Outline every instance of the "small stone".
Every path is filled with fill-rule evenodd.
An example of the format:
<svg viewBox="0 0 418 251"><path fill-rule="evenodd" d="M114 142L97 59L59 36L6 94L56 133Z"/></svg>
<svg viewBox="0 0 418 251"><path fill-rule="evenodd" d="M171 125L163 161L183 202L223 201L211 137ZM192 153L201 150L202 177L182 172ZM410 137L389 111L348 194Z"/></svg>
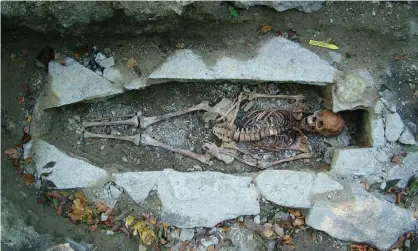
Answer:
<svg viewBox="0 0 418 251"><path fill-rule="evenodd" d="M15 61L16 55L17 54L12 53L10 56L10 60L13 61Z"/></svg>
<svg viewBox="0 0 418 251"><path fill-rule="evenodd" d="M256 224L260 224L261 220L260 221L260 216L258 215L257 214L254 218L254 223Z"/></svg>
<svg viewBox="0 0 418 251"><path fill-rule="evenodd" d="M214 236L211 236L206 239L207 238L202 238L201 241L200 241L203 246L208 247L212 245L217 245L219 243L219 239L218 238Z"/></svg>
<svg viewBox="0 0 418 251"><path fill-rule="evenodd" d="M108 235L112 235L115 233L113 231L109 230L107 230L106 233Z"/></svg>
<svg viewBox="0 0 418 251"><path fill-rule="evenodd" d="M115 111L111 111L112 116L116 116L116 115Z"/></svg>
<svg viewBox="0 0 418 251"><path fill-rule="evenodd" d="M405 144L411 145L415 145L416 141L414 138L413 134L411 132L408 127L405 126L404 130L403 131L398 140L400 143Z"/></svg>
<svg viewBox="0 0 418 251"><path fill-rule="evenodd" d="M108 219L108 215L107 215L103 213L102 213L100 217L101 221L106 221Z"/></svg>
<svg viewBox="0 0 418 251"><path fill-rule="evenodd" d="M198 165L194 165L193 168L195 171L203 171L202 167Z"/></svg>
<svg viewBox="0 0 418 251"><path fill-rule="evenodd" d="M329 20L331 24L333 23L333 19L331 17Z"/></svg>
<svg viewBox="0 0 418 251"><path fill-rule="evenodd" d="M241 217L238 217L238 221L241 222L245 221L244 220L243 216L239 216Z"/></svg>
<svg viewBox="0 0 418 251"><path fill-rule="evenodd" d="M388 114L385 119L385 135L386 139L390 142L395 142L400 136L404 130L404 126L403 122L398 113L394 113L392 114Z"/></svg>
<svg viewBox="0 0 418 251"><path fill-rule="evenodd" d="M100 148L100 150L104 150L105 148L105 146L103 144Z"/></svg>
<svg viewBox="0 0 418 251"><path fill-rule="evenodd" d="M372 15L375 16L376 16L376 12L374 11L372 11Z"/></svg>
<svg viewBox="0 0 418 251"><path fill-rule="evenodd" d="M192 239L195 233L195 230L192 228L185 228L181 230L180 237L179 237L181 241L185 241L190 240Z"/></svg>
<svg viewBox="0 0 418 251"><path fill-rule="evenodd" d="M81 122L81 119L79 115L75 115L74 114L73 119L79 123Z"/></svg>
<svg viewBox="0 0 418 251"><path fill-rule="evenodd" d="M128 159L126 157L122 157L122 161L124 162L128 162Z"/></svg>
<svg viewBox="0 0 418 251"><path fill-rule="evenodd" d="M327 54L329 54L331 61L337 63L337 64L341 63L342 59L343 59L342 55L336 52L332 51L331 51Z"/></svg>
<svg viewBox="0 0 418 251"><path fill-rule="evenodd" d="M327 199L332 199L332 195L330 194L329 193L327 197L329 198Z"/></svg>
<svg viewBox="0 0 418 251"><path fill-rule="evenodd" d="M112 51L111 50L111 49L106 47L106 48L103 49L103 51L108 57L110 55Z"/></svg>

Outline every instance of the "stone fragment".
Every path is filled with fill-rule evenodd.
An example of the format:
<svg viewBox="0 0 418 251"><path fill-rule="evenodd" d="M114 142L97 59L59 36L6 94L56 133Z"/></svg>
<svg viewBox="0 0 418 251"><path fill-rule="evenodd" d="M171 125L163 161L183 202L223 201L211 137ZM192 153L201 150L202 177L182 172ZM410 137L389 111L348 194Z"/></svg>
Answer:
<svg viewBox="0 0 418 251"><path fill-rule="evenodd" d="M114 59L113 57L108 57L110 58L106 58L99 61L96 60L99 65L105 68L109 68L113 66L115 64Z"/></svg>
<svg viewBox="0 0 418 251"><path fill-rule="evenodd" d="M414 136L411 132L407 126L406 125L403 131L398 140L399 142L403 144L414 145L416 144L416 141Z"/></svg>
<svg viewBox="0 0 418 251"><path fill-rule="evenodd" d="M373 107L377 99L377 91L372 77L370 73L365 69L358 69L347 72L343 75L337 79L336 83L333 88L333 96L332 100L333 106L333 111L336 112L347 110L364 109Z"/></svg>
<svg viewBox="0 0 418 251"><path fill-rule="evenodd" d="M390 114L386 115L385 120L385 135L386 139L390 142L394 142L398 140L404 129L404 124L398 113L392 113L394 114Z"/></svg>
<svg viewBox="0 0 418 251"><path fill-rule="evenodd" d="M109 182L102 187L88 188L84 188L83 191L85 195L89 198L94 201L98 201L102 202L111 207L115 207L114 206L118 200L123 191Z"/></svg>
<svg viewBox="0 0 418 251"><path fill-rule="evenodd" d="M185 241L193 239L195 233L195 229L191 228L185 228L181 229L180 237L179 237L181 241Z"/></svg>
<svg viewBox="0 0 418 251"><path fill-rule="evenodd" d="M371 124L371 133L372 143L373 147L384 147L386 143L385 132L384 123L382 118L380 117L378 118L372 118L370 122Z"/></svg>
<svg viewBox="0 0 418 251"><path fill-rule="evenodd" d="M59 244L52 247L46 250L47 251L76 251L72 248L71 247L69 243L65 243L63 244Z"/></svg>
<svg viewBox="0 0 418 251"><path fill-rule="evenodd" d="M383 104L381 100L377 100L373 108L373 112L376 114L381 114L386 110L386 106Z"/></svg>
<svg viewBox="0 0 418 251"><path fill-rule="evenodd" d="M323 173L318 173L316 176L315 182L314 182L312 190L312 194L318 194L336 191L341 190L344 188L341 184L334 180L330 178L327 174Z"/></svg>
<svg viewBox="0 0 418 251"><path fill-rule="evenodd" d="M309 208L311 205L312 196L314 195L343 189L342 185L331 179L326 173L320 173L316 175L313 173L285 170L267 170L258 175L256 179L256 183L262 196L266 199L280 205L288 207Z"/></svg>
<svg viewBox="0 0 418 251"><path fill-rule="evenodd" d="M212 227L218 223L226 219L236 218L241 215L253 215L261 213L258 201L258 194L255 186L251 184L251 177L241 177L214 172L194 172L182 173L167 169L163 171L163 176L158 181L158 196L162 204L162 220L170 224L181 228L202 227Z"/></svg>
<svg viewBox="0 0 418 251"><path fill-rule="evenodd" d="M333 159L331 165L331 169L330 174L349 179L353 179L354 176L361 177L367 177L372 176L379 175L383 174L381 167L375 157L375 151L371 148L350 148L346 149L339 149L335 150Z"/></svg>
<svg viewBox="0 0 418 251"><path fill-rule="evenodd" d="M68 154L60 150L54 146L42 140L37 139L33 139L32 153L32 157L35 164L38 176L43 176L43 178L51 181L55 184L57 189L65 189L89 187L103 186L107 179L107 172L104 170L84 160L69 156ZM50 174L45 178L45 174ZM54 162L56 164L48 164Z"/></svg>
<svg viewBox="0 0 418 251"><path fill-rule="evenodd" d="M245 60L227 56L230 52L218 51L209 53L209 55L205 52L204 56L200 56L199 53L188 49L178 50L167 58L155 71L150 74L149 79L150 83L160 83L170 81L179 81L186 82L191 81L214 80L235 80L251 82L256 81L293 82L314 84L315 85L324 85L334 82L334 77L336 74L336 69L331 66L317 55L293 42L281 37L276 37L267 41L259 48L258 55L254 56L249 55L249 59ZM213 57L217 58L217 55L226 55L217 60L214 65L207 65L205 61Z"/></svg>
<svg viewBox="0 0 418 251"><path fill-rule="evenodd" d="M269 6L269 7L273 8L277 11L281 12L289 9L293 9L295 8L300 11L307 13L312 13L310 12L318 11L323 5L323 1L317 1L313 2L309 1L302 2L296 1L279 1L275 0L277 1L235 1L234 3L237 7L244 8L248 8L252 6L261 5Z"/></svg>
<svg viewBox="0 0 418 251"><path fill-rule="evenodd" d="M313 173L285 170L266 170L257 176L256 183L263 197L268 200L282 206L302 208L309 208L311 205L311 189L314 183L315 174Z"/></svg>
<svg viewBox="0 0 418 251"><path fill-rule="evenodd" d="M351 188L354 198L350 198L339 201L317 201L310 210L306 220L306 224L318 230L324 231L333 237L346 241L371 244L382 250L387 250L396 242L400 235L404 233L415 229L415 220L410 212L386 201L381 201L365 190L361 184L354 184Z"/></svg>
<svg viewBox="0 0 418 251"><path fill-rule="evenodd" d="M402 188L406 187L407 183L411 176L418 175L418 152L409 152L403 161L401 166L394 166L389 170L387 175L386 180L390 180L401 179L397 184L397 186Z"/></svg>
<svg viewBox="0 0 418 251"><path fill-rule="evenodd" d="M158 171L152 172L128 172L115 174L115 181L116 185L123 187L124 189L136 203L140 203L144 201L148 196L149 192L155 188L156 188L157 182L162 176L162 172Z"/></svg>
<svg viewBox="0 0 418 251"><path fill-rule="evenodd" d="M71 58L66 58L66 67L54 61L50 61L48 69L51 79L49 84L49 88L46 92L47 100L45 108L57 107L83 101L97 100L98 99L109 98L124 91L119 85L110 83L109 81L81 65Z"/></svg>

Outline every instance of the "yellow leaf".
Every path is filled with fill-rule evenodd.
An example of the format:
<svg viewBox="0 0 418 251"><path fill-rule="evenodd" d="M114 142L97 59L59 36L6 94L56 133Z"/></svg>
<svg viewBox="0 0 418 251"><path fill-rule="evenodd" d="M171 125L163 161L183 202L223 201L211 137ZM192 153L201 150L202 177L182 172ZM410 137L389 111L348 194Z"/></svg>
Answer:
<svg viewBox="0 0 418 251"><path fill-rule="evenodd" d="M95 205L98 213L106 212L109 208L105 203L101 202L96 202Z"/></svg>
<svg viewBox="0 0 418 251"><path fill-rule="evenodd" d="M75 198L80 200L81 203L86 203L88 200L86 196L85 196L83 192L79 191L77 192L75 192L74 195Z"/></svg>
<svg viewBox="0 0 418 251"><path fill-rule="evenodd" d="M310 45L326 48L333 50L335 50L339 49L339 47L333 44L328 43L321 41L310 40L309 43Z"/></svg>
<svg viewBox="0 0 418 251"><path fill-rule="evenodd" d="M137 62L135 58L134 59L133 57L129 59L127 63L128 66L132 68L136 66L137 66Z"/></svg>
<svg viewBox="0 0 418 251"><path fill-rule="evenodd" d="M27 112L26 117L26 122L29 123L30 123L32 119L32 115Z"/></svg>
<svg viewBox="0 0 418 251"><path fill-rule="evenodd" d="M68 196L69 192L65 191L61 191L61 195L66 196Z"/></svg>
<svg viewBox="0 0 418 251"><path fill-rule="evenodd" d="M25 159L25 164L27 164L27 165L31 163L32 161L32 157L29 157Z"/></svg>
<svg viewBox="0 0 418 251"><path fill-rule="evenodd" d="M130 215L126 217L125 220L125 227L128 228L129 228L129 226L133 223L134 219L134 216Z"/></svg>
<svg viewBox="0 0 418 251"><path fill-rule="evenodd" d="M157 222L155 218L153 217L152 216L149 220L149 222L153 225L155 225Z"/></svg>
<svg viewBox="0 0 418 251"><path fill-rule="evenodd" d="M155 234L152 230L147 228L147 229L142 232L141 233L141 240L145 245L149 245L153 242L155 238Z"/></svg>
<svg viewBox="0 0 418 251"><path fill-rule="evenodd" d="M261 27L261 31L265 33L271 31L272 30L272 26L270 25L264 25Z"/></svg>
<svg viewBox="0 0 418 251"><path fill-rule="evenodd" d="M80 200L81 199L76 199L73 201L72 208L74 211L76 210L83 211L84 211L84 208Z"/></svg>
<svg viewBox="0 0 418 251"><path fill-rule="evenodd" d="M134 230L133 235L137 235L138 231L140 234L143 230L147 228L146 226L147 226L145 221L138 221L135 225L130 228L133 230Z"/></svg>
<svg viewBox="0 0 418 251"><path fill-rule="evenodd" d="M168 226L168 224L164 222L162 224L164 231L167 230Z"/></svg>

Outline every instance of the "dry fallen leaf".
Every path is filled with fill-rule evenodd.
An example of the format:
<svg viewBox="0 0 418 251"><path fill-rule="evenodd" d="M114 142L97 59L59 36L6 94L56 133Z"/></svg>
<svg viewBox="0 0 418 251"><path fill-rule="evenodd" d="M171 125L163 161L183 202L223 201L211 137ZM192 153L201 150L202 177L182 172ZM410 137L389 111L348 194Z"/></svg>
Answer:
<svg viewBox="0 0 418 251"><path fill-rule="evenodd" d="M88 200L84 193L80 191L78 191L74 193L74 197L75 199L79 199L80 201L80 203L87 203Z"/></svg>
<svg viewBox="0 0 418 251"><path fill-rule="evenodd" d="M272 26L270 25L264 25L261 27L261 31L265 33L271 31L272 30Z"/></svg>
<svg viewBox="0 0 418 251"><path fill-rule="evenodd" d="M66 65L66 58L63 54L59 53L55 53L55 61L60 64L62 65ZM79 60L78 58L77 60Z"/></svg>
<svg viewBox="0 0 418 251"><path fill-rule="evenodd" d="M90 232L95 232L97 228L97 227L96 223L95 225L90 225L88 228Z"/></svg>
<svg viewBox="0 0 418 251"><path fill-rule="evenodd" d="M391 162L398 165L401 165L401 160L398 155L394 155L392 158Z"/></svg>
<svg viewBox="0 0 418 251"><path fill-rule="evenodd" d="M22 55L26 57L28 55L28 51L25 47L23 50L22 48Z"/></svg>
<svg viewBox="0 0 418 251"><path fill-rule="evenodd" d="M73 55L73 58L77 60L80 60L81 58L81 56L79 52L75 52Z"/></svg>
<svg viewBox="0 0 418 251"><path fill-rule="evenodd" d="M297 218L293 221L292 225L295 226L303 226L305 223L303 218Z"/></svg>
<svg viewBox="0 0 418 251"><path fill-rule="evenodd" d="M133 235L137 235L138 233L142 234L142 230L143 232L146 228L147 230L146 223L145 221L139 221L135 223L131 228L133 231Z"/></svg>
<svg viewBox="0 0 418 251"><path fill-rule="evenodd" d="M293 239L292 238L290 235L285 235L282 239L282 243L286 245L294 247Z"/></svg>
<svg viewBox="0 0 418 251"><path fill-rule="evenodd" d="M149 222L153 225L155 225L157 222L155 218L156 217L151 216L149 220Z"/></svg>
<svg viewBox="0 0 418 251"><path fill-rule="evenodd" d="M125 220L125 227L128 228L129 228L129 226L133 223L134 219L134 216L130 215L126 217Z"/></svg>
<svg viewBox="0 0 418 251"><path fill-rule="evenodd" d="M21 154L20 154L16 148L8 148L5 152L5 153L8 157L10 159L15 159L19 158Z"/></svg>
<svg viewBox="0 0 418 251"><path fill-rule="evenodd" d="M185 47L185 43L177 43L176 46L177 49L183 49Z"/></svg>
<svg viewBox="0 0 418 251"><path fill-rule="evenodd" d="M59 216L63 215L62 214L63 206L59 206L56 210L56 214Z"/></svg>
<svg viewBox="0 0 418 251"><path fill-rule="evenodd" d="M267 223L263 225L263 229L262 232L263 236L267 238L271 237L274 233L273 229L273 225L271 223Z"/></svg>
<svg viewBox="0 0 418 251"><path fill-rule="evenodd" d="M12 162L12 166L16 168L19 168L20 166L20 160L18 159L13 159Z"/></svg>
<svg viewBox="0 0 418 251"><path fill-rule="evenodd" d="M28 174L28 173L24 175L24 181L26 185L28 185L34 183L35 179L34 175L32 174Z"/></svg>
<svg viewBox="0 0 418 251"><path fill-rule="evenodd" d="M97 213L102 213L106 212L109 208L105 203L101 202L96 202L95 204Z"/></svg>
<svg viewBox="0 0 418 251"><path fill-rule="evenodd" d="M208 251L217 251L217 250L214 245L212 245L208 247L207 250Z"/></svg>
<svg viewBox="0 0 418 251"><path fill-rule="evenodd" d="M28 143L31 139L31 138L30 134L24 133L21 140L21 143L24 144Z"/></svg>
<svg viewBox="0 0 418 251"><path fill-rule="evenodd" d="M301 213L300 210L296 209L289 209L288 212L293 215L297 218L303 215Z"/></svg>
<svg viewBox="0 0 418 251"><path fill-rule="evenodd" d="M155 237L155 233L151 229L145 228L147 229L143 229L145 230L141 232L141 240L145 245L149 245L154 241Z"/></svg>
<svg viewBox="0 0 418 251"><path fill-rule="evenodd" d="M128 60L127 65L132 68L136 66L137 66L137 60L134 58L132 57Z"/></svg>

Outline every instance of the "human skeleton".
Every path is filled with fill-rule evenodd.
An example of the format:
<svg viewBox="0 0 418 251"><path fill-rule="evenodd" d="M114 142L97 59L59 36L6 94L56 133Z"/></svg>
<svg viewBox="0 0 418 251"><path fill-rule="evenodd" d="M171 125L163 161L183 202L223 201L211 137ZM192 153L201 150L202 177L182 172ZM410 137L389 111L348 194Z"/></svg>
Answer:
<svg viewBox="0 0 418 251"><path fill-rule="evenodd" d="M211 132L222 142L220 146L210 142L205 142L202 148L205 153L201 154L196 153L169 145L154 139L146 133L142 133L130 136L121 136L97 134L84 130L84 138L98 138L122 140L131 142L138 146L145 145L159 147L199 161L205 164L212 165L211 157L215 157L228 165L236 160L251 166L257 167L262 169L282 163L295 160L313 157L312 149L304 132L315 132L325 136L331 136L338 135L344 129L344 120L340 115L327 110L320 110L311 115L304 117L304 105L302 101L306 98L302 95L270 95L255 93L241 93L227 111L216 106L212 107L205 101L193 107L159 116L146 117L139 113L130 119L118 121L104 121L82 122L84 128L97 126L130 125L144 129L158 122L196 111L204 111L208 114L215 114L213 119L215 124ZM255 147L268 151L277 151L286 149L297 150L303 152L295 156L268 162L256 159L246 160L238 157L238 153L249 154L240 150L236 145L242 142L251 144ZM239 128L235 122L242 102L246 100L250 101L259 98L271 98L291 100L296 102L284 107L264 109L250 112L245 115L243 125Z"/></svg>

